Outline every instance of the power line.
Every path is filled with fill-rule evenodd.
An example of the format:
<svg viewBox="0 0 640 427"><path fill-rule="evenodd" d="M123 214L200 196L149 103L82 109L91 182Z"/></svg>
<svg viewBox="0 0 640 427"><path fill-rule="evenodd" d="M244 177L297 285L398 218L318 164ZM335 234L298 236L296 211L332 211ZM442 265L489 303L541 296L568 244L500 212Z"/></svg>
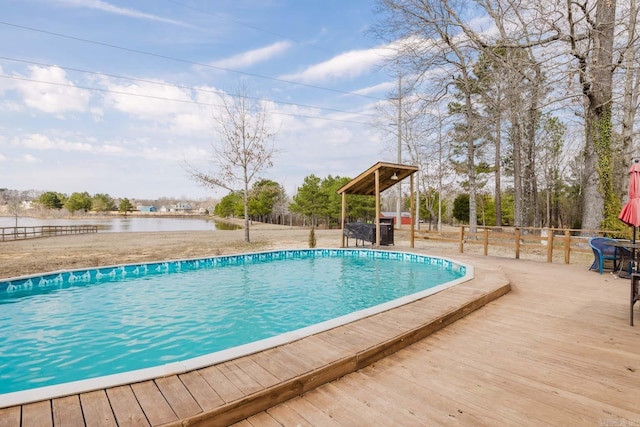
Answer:
<svg viewBox="0 0 640 427"><path fill-rule="evenodd" d="M281 34L259 27L255 26L236 20L230 18L221 14L206 10L192 6L183 3L175 0L166 0L170 3L208 15L213 16L226 21L258 31L275 36L280 38L328 52L332 51L328 49L314 44L291 38L291 37Z"/></svg>
<svg viewBox="0 0 640 427"><path fill-rule="evenodd" d="M56 67L64 70L89 74L120 79L157 85L159 86L172 87L189 90L197 92L208 93L220 95L226 95L225 91L208 90L189 86L137 78L87 70L57 65L0 56L0 60L4 60L46 67ZM294 103L290 102L246 96L245 98L260 101L264 100L274 102L278 104L296 106L306 108L311 108L333 112L344 113L366 116L374 118L376 116L372 114L335 109L310 105Z"/></svg>
<svg viewBox="0 0 640 427"><path fill-rule="evenodd" d="M138 94L122 91L84 86L81 86L57 82L52 82L16 76L12 76L0 74L0 78L31 82L51 85L106 93L110 93L129 96L159 100L169 101L182 103L202 106L217 107L224 107L223 105L210 103L205 103L193 100L184 100L151 95ZM297 114L274 111L270 111L270 114L320 120L337 122L364 125L369 125L369 123L355 121Z"/></svg>
<svg viewBox="0 0 640 427"><path fill-rule="evenodd" d="M289 84L295 85L347 95L361 97L376 100L384 100L384 99L367 95L351 92L344 91L298 82L246 72L221 67L173 57L169 56L111 44L63 34L21 25L0 21L0 24L7 26L54 36L110 48L152 57L204 67L237 74Z"/></svg>

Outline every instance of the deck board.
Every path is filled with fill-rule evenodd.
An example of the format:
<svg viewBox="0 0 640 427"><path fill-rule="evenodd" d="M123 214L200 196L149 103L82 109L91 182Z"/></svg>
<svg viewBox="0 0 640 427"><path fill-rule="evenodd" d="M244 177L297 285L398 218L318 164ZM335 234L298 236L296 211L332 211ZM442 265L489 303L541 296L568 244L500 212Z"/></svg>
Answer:
<svg viewBox="0 0 640 427"><path fill-rule="evenodd" d="M21 420L21 407L17 406L8 408L0 409L0 427L16 427L20 426ZM51 425L50 421L48 424L43 423L44 426ZM49 412L49 420L51 416L50 409ZM34 424L28 424L31 425L36 425Z"/></svg>
<svg viewBox="0 0 640 427"><path fill-rule="evenodd" d="M79 395L73 395L65 397L53 399L52 402L53 420L54 426L75 427L83 427L85 426Z"/></svg>
<svg viewBox="0 0 640 427"><path fill-rule="evenodd" d="M245 420L247 421L246 427L282 427L282 425L277 421L269 414L265 412L263 412L251 417ZM237 427L242 427L242 425L238 424L233 425Z"/></svg>
<svg viewBox="0 0 640 427"><path fill-rule="evenodd" d="M296 397L285 403L269 409L267 412L279 421L284 421L286 417L293 417L300 420L298 424L310 426L337 427L342 425L339 423L323 410L311 404L305 399L301 397ZM287 414L287 412L292 412L292 414ZM292 423L289 425L298 425Z"/></svg>
<svg viewBox="0 0 640 427"><path fill-rule="evenodd" d="M217 366L212 366L197 371L223 401L227 403L243 398L246 395L237 387L221 372Z"/></svg>
<svg viewBox="0 0 640 427"><path fill-rule="evenodd" d="M259 382L245 372L233 361L229 361L218 365L219 370L246 396L264 389Z"/></svg>
<svg viewBox="0 0 640 427"><path fill-rule="evenodd" d="M394 419L359 400L355 398L336 384L341 381L338 380L307 393L320 401L320 405L315 406L328 407L333 418L337 419L341 423L347 425L367 425L371 426L376 425L394 425Z"/></svg>
<svg viewBox="0 0 640 427"><path fill-rule="evenodd" d="M224 404L224 402L220 396L214 391L200 374L197 370L179 375L179 377L183 383L187 388L198 404L205 411L214 409Z"/></svg>
<svg viewBox="0 0 640 427"><path fill-rule="evenodd" d="M110 388L106 390L107 395L115 416L117 424L121 427L142 427L150 425L132 390L131 386L122 386Z"/></svg>
<svg viewBox="0 0 640 427"><path fill-rule="evenodd" d="M51 401L42 401L22 406L22 418L21 422L23 427L48 427L53 425ZM14 425L20 425L20 410L17 411L18 423ZM6 418L0 413L0 420ZM0 425L2 425L1 420Z"/></svg>
<svg viewBox="0 0 640 427"><path fill-rule="evenodd" d="M289 380L290 379L297 375L297 372L291 367L277 359L274 355L277 351L277 350L270 349L265 351L252 355L252 360L281 381Z"/></svg>
<svg viewBox="0 0 640 427"><path fill-rule="evenodd" d="M400 412L408 412L415 415L424 425L442 425L451 423L455 421L465 421L468 426L476 424L465 405L457 405L441 393L431 393L435 388L435 384L428 382L416 381L412 375L400 375L395 372L384 369L386 358L372 366L358 372L360 374L349 379L357 384L361 383L383 391L386 397L395 404L396 408L389 412L393 414ZM402 363L404 369L408 369L404 361Z"/></svg>
<svg viewBox="0 0 640 427"><path fill-rule="evenodd" d="M351 353L338 348L326 346L325 342L320 339L316 336L311 336L306 339L299 341L293 346L291 346L290 352L303 360L311 362L316 366L323 366L333 361L342 359L350 356Z"/></svg>
<svg viewBox="0 0 640 427"><path fill-rule="evenodd" d="M170 376L156 379L155 382L158 388L172 409L179 419L184 419L202 412L202 408L201 408L182 382L177 375L172 375Z"/></svg>
<svg viewBox="0 0 640 427"><path fill-rule="evenodd" d="M358 401L358 404L363 404L367 406L367 410L373 410L382 421L386 414L393 413L392 423L399 425L414 425L418 424L420 420L413 414L409 411L395 411L396 403L394 400L390 399L388 393L384 392L382 393L376 392L368 386L362 386L358 383L355 383L349 375L335 381L334 384L345 394Z"/></svg>
<svg viewBox="0 0 640 427"><path fill-rule="evenodd" d="M84 393L80 395L80 399L85 423L87 427L115 427L117 424L107 396L105 390L100 390L92 392Z"/></svg>
<svg viewBox="0 0 640 427"><path fill-rule="evenodd" d="M154 381L143 381L143 382L132 384L131 387L138 401L148 420L151 425L156 425L178 420L177 416L168 403Z"/></svg>
<svg viewBox="0 0 640 427"><path fill-rule="evenodd" d="M295 353L287 351L281 351L283 348L276 348L278 349L266 350L272 360L280 365L286 366L293 372L294 372L295 377L313 370L315 366L307 361L301 358ZM287 345L287 349L289 349L289 345Z"/></svg>
<svg viewBox="0 0 640 427"><path fill-rule="evenodd" d="M366 335L355 329L350 325L345 325L344 327L333 329L326 332L318 336L318 338L333 347L337 347L349 352L356 352L363 348L368 348L375 344L378 340Z"/></svg>
<svg viewBox="0 0 640 427"><path fill-rule="evenodd" d="M266 388L274 386L280 383L280 380L260 365L254 361L252 357L243 357L235 360L234 362L243 372L259 383L262 388Z"/></svg>

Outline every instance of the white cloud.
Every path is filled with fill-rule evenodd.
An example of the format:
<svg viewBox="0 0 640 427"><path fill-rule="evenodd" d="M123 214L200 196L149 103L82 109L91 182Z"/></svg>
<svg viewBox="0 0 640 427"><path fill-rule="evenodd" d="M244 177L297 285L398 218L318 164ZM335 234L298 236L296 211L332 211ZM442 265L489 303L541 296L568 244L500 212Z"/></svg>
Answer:
<svg viewBox="0 0 640 427"><path fill-rule="evenodd" d="M1 102L0 105L0 110L2 111L13 112L13 113L20 112L24 112L25 108L24 105L18 103L14 101L12 101L6 100L8 101Z"/></svg>
<svg viewBox="0 0 640 427"><path fill-rule="evenodd" d="M367 87L353 91L351 92L355 94L366 95L370 95L376 93L389 93L397 88L397 81L388 81L376 85Z"/></svg>
<svg viewBox="0 0 640 427"><path fill-rule="evenodd" d="M212 121L207 115L200 113L183 114L179 114L174 117L172 121L171 128L172 133L182 135L188 135L200 137L210 137L213 131Z"/></svg>
<svg viewBox="0 0 640 427"><path fill-rule="evenodd" d="M129 120L134 117L142 121L149 122L144 131L148 134L166 131L173 135L187 136L200 138L211 133L211 119L213 106L221 104L220 98L213 88L203 87L201 92L165 84L159 80L157 84L143 82L121 85L106 81L105 86L110 92L105 95L107 108L113 108L128 115ZM102 115L93 115L96 121L102 119ZM138 126L138 131L143 130Z"/></svg>
<svg viewBox="0 0 640 427"><path fill-rule="evenodd" d="M90 111L94 121L97 122L102 122L104 118L104 111L100 108L91 108Z"/></svg>
<svg viewBox="0 0 640 427"><path fill-rule="evenodd" d="M292 43L288 41L281 41L261 48L244 52L222 60L212 62L211 65L217 67L235 69L249 67L257 63L266 61L276 56L281 54L287 50L292 46Z"/></svg>
<svg viewBox="0 0 640 427"><path fill-rule="evenodd" d="M6 161L7 159L1 152L0 155L0 161Z"/></svg>
<svg viewBox="0 0 640 427"><path fill-rule="evenodd" d="M40 163L41 161L41 160L29 154L24 154L21 159L23 162L30 163Z"/></svg>
<svg viewBox="0 0 640 427"><path fill-rule="evenodd" d="M23 80L18 81L15 87L22 94L24 105L52 114L60 114L72 111L79 111L81 112L86 110L90 99L90 95L89 91L78 88L66 77L66 72L61 68L54 66L49 67L29 66L30 72L29 81Z"/></svg>
<svg viewBox="0 0 640 427"><path fill-rule="evenodd" d="M23 137L14 139L14 144L23 147L31 149L44 150L78 151L90 152L93 151L92 145L87 143L74 142L70 142L60 139L54 139L48 136L40 134L31 134Z"/></svg>
<svg viewBox="0 0 640 427"><path fill-rule="evenodd" d="M159 84L155 84L146 82L141 82L129 84L122 84L108 83L107 88L110 92L104 96L108 104L121 112L133 114L144 119L151 119L166 118L167 116L194 109L193 105L188 105L194 101L189 90L167 85L158 80Z"/></svg>
<svg viewBox="0 0 640 427"><path fill-rule="evenodd" d="M107 142L99 147L99 151L106 154L124 154L126 153L126 149L121 146L108 144Z"/></svg>
<svg viewBox="0 0 640 427"><path fill-rule="evenodd" d="M356 50L341 54L321 63L309 67L305 70L301 72L282 76L280 78L287 80L292 80L305 83L324 82L331 80L342 79L346 78L351 79L365 74L374 68L382 65L387 58L394 54L394 50L388 46L382 46L377 48L362 50Z"/></svg>
<svg viewBox="0 0 640 427"><path fill-rule="evenodd" d="M13 138L12 145L24 148L36 150L53 150L65 152L70 152L96 154L115 154L120 155L127 154L126 148L121 144L111 142L99 143L95 139L76 136L70 138L56 138L41 134L26 134L28 135ZM77 139L81 139L81 141L68 140L73 138Z"/></svg>
<svg viewBox="0 0 640 427"><path fill-rule="evenodd" d="M180 26L191 27L190 25L179 21L150 14L131 9L119 7L100 0L56 0L61 4L74 7L94 9L113 14L134 18L159 22L167 23Z"/></svg>

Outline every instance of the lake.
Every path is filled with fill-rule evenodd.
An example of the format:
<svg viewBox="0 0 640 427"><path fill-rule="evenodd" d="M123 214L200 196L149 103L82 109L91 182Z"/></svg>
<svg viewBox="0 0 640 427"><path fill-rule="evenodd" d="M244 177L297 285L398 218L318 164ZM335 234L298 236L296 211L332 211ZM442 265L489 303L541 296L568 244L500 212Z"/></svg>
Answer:
<svg viewBox="0 0 640 427"><path fill-rule="evenodd" d="M148 232L171 231L199 231L227 229L237 229L237 227L215 221L209 218L193 217L182 218L170 217L123 217L120 216L112 218L99 217L95 218L69 219L45 219L26 217L18 217L18 227L25 227L49 225L97 225L99 232ZM16 223L15 217L0 217L0 227L14 227Z"/></svg>

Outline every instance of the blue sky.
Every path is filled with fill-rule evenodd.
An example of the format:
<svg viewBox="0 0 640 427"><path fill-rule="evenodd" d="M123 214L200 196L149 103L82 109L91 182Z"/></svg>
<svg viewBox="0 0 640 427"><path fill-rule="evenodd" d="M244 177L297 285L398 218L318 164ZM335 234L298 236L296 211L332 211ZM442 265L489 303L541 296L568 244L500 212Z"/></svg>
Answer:
<svg viewBox="0 0 640 427"><path fill-rule="evenodd" d="M392 50L374 37L370 29L376 20L370 0L218 0L4 0L0 2L0 165L0 188L43 191L108 193L115 197L143 198L174 197L194 198L219 197L227 191L206 189L189 179L181 164L185 162L207 170L214 140L212 113L216 91L235 92L243 81L251 96L269 100L271 117L278 130L275 140L274 166L261 175L283 184L290 197L308 174L355 176L379 160L393 161L395 154L394 135L372 127L376 107L395 87L394 74L384 62Z"/></svg>

